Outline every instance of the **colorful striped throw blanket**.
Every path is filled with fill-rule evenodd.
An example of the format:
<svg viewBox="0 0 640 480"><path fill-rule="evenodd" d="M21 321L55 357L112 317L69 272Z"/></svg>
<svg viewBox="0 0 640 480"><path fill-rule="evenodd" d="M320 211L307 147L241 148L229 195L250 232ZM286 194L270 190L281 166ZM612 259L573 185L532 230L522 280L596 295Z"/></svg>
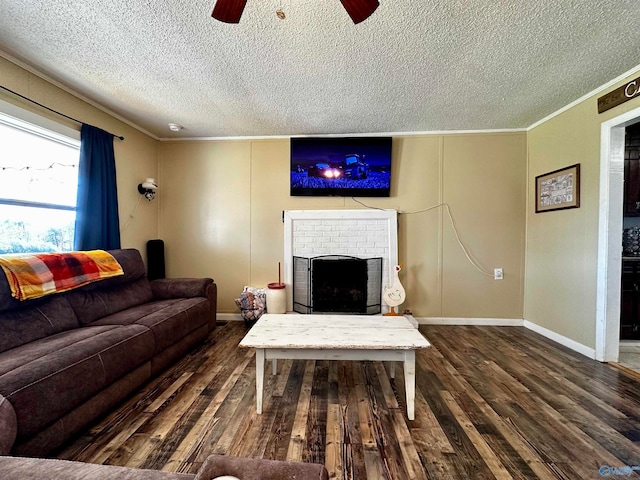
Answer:
<svg viewBox="0 0 640 480"><path fill-rule="evenodd" d="M0 266L6 275L11 291L12 296L20 300L27 300L74 289L92 282L124 274L121 266L112 255L103 250L94 250L90 251L57 253L8 255L0 255Z"/></svg>

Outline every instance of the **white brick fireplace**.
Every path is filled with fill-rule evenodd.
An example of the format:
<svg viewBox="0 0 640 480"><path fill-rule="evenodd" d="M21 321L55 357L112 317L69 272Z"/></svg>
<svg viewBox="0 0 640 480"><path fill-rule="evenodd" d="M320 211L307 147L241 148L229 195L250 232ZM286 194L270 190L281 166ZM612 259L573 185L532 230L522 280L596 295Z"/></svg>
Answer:
<svg viewBox="0 0 640 480"><path fill-rule="evenodd" d="M383 257L382 287L390 285L390 268L398 263L397 232L397 214L396 210L367 209L369 210L290 210L284 212L284 280L287 286L287 310L292 311L293 256L310 258L322 255L345 255L363 258ZM383 312L388 312L388 307L382 302Z"/></svg>

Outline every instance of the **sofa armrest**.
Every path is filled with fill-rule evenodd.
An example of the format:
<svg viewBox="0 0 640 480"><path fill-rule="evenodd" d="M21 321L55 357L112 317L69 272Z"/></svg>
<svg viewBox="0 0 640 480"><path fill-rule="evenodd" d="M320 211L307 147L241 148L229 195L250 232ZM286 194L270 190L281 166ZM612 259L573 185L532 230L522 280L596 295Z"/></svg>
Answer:
<svg viewBox="0 0 640 480"><path fill-rule="evenodd" d="M210 312L209 321L209 331L212 331L216 325L217 295L217 286L211 278L173 278L169 279L157 279L150 282L150 284L154 299L159 300L166 299L179 298L206 297L209 301Z"/></svg>
<svg viewBox="0 0 640 480"><path fill-rule="evenodd" d="M194 480L211 480L226 475L233 476L243 480L328 480L328 473L324 465L319 464L248 458L219 455L209 455L198 472Z"/></svg>
<svg viewBox="0 0 640 480"><path fill-rule="evenodd" d="M0 455L8 455L16 439L17 431L17 418L13 406L0 394Z"/></svg>
<svg viewBox="0 0 640 480"><path fill-rule="evenodd" d="M157 279L150 282L151 288L155 299L188 298L202 296L206 296L206 288L214 281L210 278L176 278L170 279L166 278L164 279Z"/></svg>

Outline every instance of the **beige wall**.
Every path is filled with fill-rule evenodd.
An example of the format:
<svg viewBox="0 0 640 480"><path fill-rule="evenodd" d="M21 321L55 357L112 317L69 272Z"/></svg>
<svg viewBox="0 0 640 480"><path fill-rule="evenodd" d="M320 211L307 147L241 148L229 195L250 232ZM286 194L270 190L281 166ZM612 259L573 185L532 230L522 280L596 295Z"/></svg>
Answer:
<svg viewBox="0 0 640 480"><path fill-rule="evenodd" d="M599 203L600 147L600 131L601 123L639 106L640 100L636 99L601 114L597 114L597 100L604 92L590 98L536 127L528 133L528 152L529 160L527 180L528 193L526 270L525 285L525 319L591 348L595 348L596 308L596 277ZM577 163L581 164L581 208L535 214L535 176ZM615 89L625 82L621 82L610 89Z"/></svg>
<svg viewBox="0 0 640 480"><path fill-rule="evenodd" d="M251 154L251 144L247 142L230 142L203 142L161 143L159 152L160 164L159 180L162 190L159 196L160 206L160 236L165 243L167 277L213 277L218 285L218 311L234 311L233 299L251 277Z"/></svg>
<svg viewBox="0 0 640 480"><path fill-rule="evenodd" d="M407 300L402 308L411 308L416 316L503 318L523 318L522 303L525 219L526 133L501 134L409 136L393 138L392 197L360 199L371 206L413 212L445 202L449 204L463 242L485 270L503 267L506 280L496 281L479 273L465 258L453 235L449 219L441 208L416 214L401 213L399 220L399 257L404 266L401 278L407 291ZM262 286L277 279L277 263L284 262L282 210L305 209L364 208L349 198L290 197L289 192L289 140L162 142L159 148L160 213L159 232L166 244L168 276L212 276L219 285L219 312L239 312L233 301L245 285Z"/></svg>
<svg viewBox="0 0 640 480"><path fill-rule="evenodd" d="M140 202L131 220L130 216L140 196L136 186L147 177L157 176L157 141L124 123L5 59L0 56L0 85L5 87L62 113L115 134L126 137L124 141L114 140L116 163L120 222L123 226L130 219L128 227L120 233L123 247L131 247L140 249L144 256L146 249L146 241L158 237L158 208L157 203ZM61 123L78 130L80 125L23 100L0 89L0 99Z"/></svg>
<svg viewBox="0 0 640 480"><path fill-rule="evenodd" d="M399 257L404 266L401 278L408 293L404 306L420 316L499 318L523 318L593 349L595 342L595 303L601 123L640 106L638 97L599 116L595 105L601 92L526 133L500 134L407 136L394 138L394 162L392 196L387 199L367 199L365 204L402 211L399 217ZM263 286L277 278L277 261L283 262L283 227L280 213L286 209L364 208L348 198L305 198L288 196L288 140L161 143L0 56L0 84L52 108L126 138L115 142L120 219L129 226L122 232L122 246L138 248L144 253L147 239L162 238L166 241L168 275L173 276L213 276L220 286L220 312L238 312L233 300L245 284ZM581 208L534 214L534 176L576 163L581 163ZM449 204L464 243L485 270L502 267L506 277L497 282L479 273L470 265L457 243L445 211L441 207L422 213L408 214L445 202ZM0 90L1 99L79 130L80 126ZM157 176L160 186L157 202L138 201L137 185L147 176Z"/></svg>
<svg viewBox="0 0 640 480"><path fill-rule="evenodd" d="M245 285L264 286L277 278L277 263L284 262L282 210L303 209L364 208L349 198L314 198L288 196L289 140L173 142L159 142L7 60L0 57L0 84L61 112L125 137L125 141L115 141L120 218L122 226L130 220L122 235L123 246L145 250L146 240L162 237L166 245L167 275L172 276L213 276L220 287L219 311L238 312L233 300ZM361 199L374 207L399 209L399 260L405 265L401 277L407 291L407 302L401 307L413 309L415 316L494 318L523 318L523 270L525 221L526 133L501 134L435 135L396 137L393 144L394 159L392 197L383 199ZM457 243L445 211L441 208L410 214L445 202L449 204L465 246L487 272L502 266L506 277L502 282L482 275L468 262ZM137 185L147 176L156 176L160 186L156 202L138 201ZM0 98L75 128L80 126L2 92Z"/></svg>

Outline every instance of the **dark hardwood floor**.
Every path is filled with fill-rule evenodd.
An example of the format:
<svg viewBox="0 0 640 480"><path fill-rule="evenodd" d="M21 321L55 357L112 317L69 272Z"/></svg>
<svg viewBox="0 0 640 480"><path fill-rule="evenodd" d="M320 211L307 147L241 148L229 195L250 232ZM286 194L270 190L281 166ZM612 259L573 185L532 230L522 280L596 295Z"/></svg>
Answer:
<svg viewBox="0 0 640 480"><path fill-rule="evenodd" d="M640 380L614 367L589 360L522 327L420 326L433 347L416 353L416 421L406 420L402 368L396 368L396 379L389 379L388 366L377 362L278 361L278 376L271 376L271 365L266 366L264 414L255 414L255 351L236 347L246 330L241 321L219 325L206 344L189 355L58 455L63 459L194 473L210 453L324 463L334 479L503 479L507 478L580 479L636 476L633 466L640 466Z"/></svg>

